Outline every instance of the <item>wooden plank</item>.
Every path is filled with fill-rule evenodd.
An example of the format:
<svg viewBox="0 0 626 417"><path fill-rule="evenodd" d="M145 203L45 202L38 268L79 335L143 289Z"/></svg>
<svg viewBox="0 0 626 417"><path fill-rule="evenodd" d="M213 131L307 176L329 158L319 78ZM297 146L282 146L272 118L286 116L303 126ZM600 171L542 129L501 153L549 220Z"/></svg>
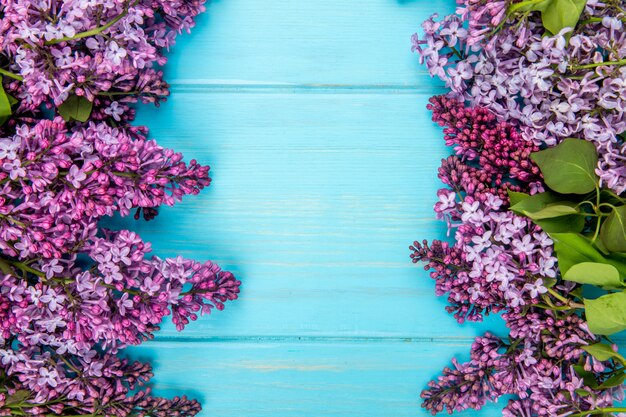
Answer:
<svg viewBox="0 0 626 417"><path fill-rule="evenodd" d="M439 160L447 155L439 128L433 126L425 106L428 96L441 92L441 84L430 79L410 49L409 37L431 12L448 13L456 6L453 0L317 0L218 0L212 2L191 35L181 37L166 68L167 78L173 85L171 100L158 110L140 107L139 122L149 125L158 141L212 166L214 186L179 206L164 209L155 221L147 223L116 219L113 227L131 227L151 242L158 256L181 255L201 260L212 259L234 272L244 282L242 298L217 315L199 320L179 335L167 324L156 340L128 350L132 356L151 360L156 365L155 392L168 396L188 394L201 400L206 410L199 417L427 416L419 407L419 390L456 356L466 360L472 337L488 329L505 332L497 317L484 324L459 326L444 312L445 302L434 297L434 284L424 271L409 263L407 245L416 238L445 238L445 228L433 215ZM497 415L501 405L465 415L478 417Z"/></svg>
<svg viewBox="0 0 626 417"><path fill-rule="evenodd" d="M307 84L381 84L404 85L427 84L425 73L410 50L410 37L430 14L437 12L441 14L453 11L454 2L449 0L416 1L394 0L320 0L313 2L298 0L220 0L211 2L207 12L199 17L197 26L190 35L182 36L172 51L170 61L166 67L169 81L175 83L234 83L271 84L284 83Z"/></svg>
<svg viewBox="0 0 626 417"><path fill-rule="evenodd" d="M132 227L151 243L159 256L181 255L200 260L213 259L236 274L243 282L242 297L224 312L191 325L183 335L187 337L254 335L371 335L413 337L458 336L467 338L495 325L458 327L444 310L445 302L434 297L434 283L421 268L410 264L408 246L416 238L445 238L445 225L435 220L432 208L439 185L436 174L440 159L447 153L442 143L440 129L427 120L426 94L381 94L365 91L335 94L310 92L306 94L251 92L245 93L179 92L171 102L156 110L142 110L139 121L152 126L153 138L213 167L215 182L206 192L172 208L165 208L156 220L148 223L126 220L115 227ZM167 325L160 335L173 337L177 334Z"/></svg>
<svg viewBox="0 0 626 417"><path fill-rule="evenodd" d="M437 377L444 366L449 366L451 357L466 358L469 347L467 343L446 343L374 342L361 343L312 341L300 342L291 340L269 341L260 340L255 343L228 342L190 343L151 342L138 349L133 349L131 355L137 358L149 356L156 367L155 390L158 395L171 396L185 394L200 399L204 407L200 417L268 417L341 416L377 417L383 416L410 417L430 415L420 408L419 392L431 378ZM476 417L497 415L497 406L492 405L479 412L467 414ZM506 403L501 400L500 408Z"/></svg>

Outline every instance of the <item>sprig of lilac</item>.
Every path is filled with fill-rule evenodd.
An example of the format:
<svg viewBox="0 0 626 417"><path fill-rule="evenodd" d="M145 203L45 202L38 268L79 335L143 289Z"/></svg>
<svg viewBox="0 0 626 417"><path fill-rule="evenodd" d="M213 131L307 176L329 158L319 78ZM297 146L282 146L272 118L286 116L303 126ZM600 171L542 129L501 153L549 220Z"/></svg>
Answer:
<svg viewBox="0 0 626 417"><path fill-rule="evenodd" d="M158 104L170 93L160 68L168 61L164 54L175 42L176 35L193 27L195 17L205 9L204 0L184 0L176 3L157 0L117 0L110 2L90 2L83 0L57 0L50 2L33 2L29 0L0 1L2 34L0 38L1 73L13 79L9 89L16 92L22 110L36 111L42 103L50 108L61 105L70 95L82 96L95 103L98 111L107 111L117 121L127 113L127 104L139 100Z"/></svg>
<svg viewBox="0 0 626 417"><path fill-rule="evenodd" d="M163 259L148 256L151 247L131 231L110 232L99 227L100 218L118 213L125 216L135 210L150 218L161 204L172 205L187 194L196 194L210 183L207 166L182 162L182 156L145 138L145 129L111 127L104 123L70 127L60 118L16 126L14 135L0 139L0 298L7 308L0 318L0 371L18 386L31 392L33 399L23 406L65 398L73 402L63 404L68 407L85 407L90 402L106 406L108 398L81 384L85 377L74 368L97 366L103 372L112 372L108 363L91 363L104 350L109 356L129 344L135 345L152 337L164 317L171 314L178 331L191 321L215 308L223 309L225 301L237 299L240 282L211 262L201 263L180 258ZM134 395L130 386L123 396L130 404L136 400L149 405L157 399ZM197 411L197 403L162 403L161 413L179 406Z"/></svg>
<svg viewBox="0 0 626 417"><path fill-rule="evenodd" d="M455 231L453 244L440 241L414 243L411 247L413 262L424 262L436 284L436 295L448 295L448 309L459 322L482 320L485 314L500 312L510 332L506 340L490 334L477 338L472 346L470 362L462 363L453 360L454 368L448 368L422 392L423 406L434 414L482 408L486 403L507 395L515 396L503 410L503 416L585 416L597 414L597 410L608 412L625 411L612 406L624 398L621 382L604 388L601 384L624 370L622 362L611 360L599 361L582 348L601 341L588 328L580 313L582 305L575 300L575 283L561 281L553 252L553 242L539 227L509 211L508 190L534 194L544 190L540 172L529 156L539 149L536 144L523 138L512 124L499 121L491 111L478 107L466 107L462 101L450 96L441 96L430 99L429 109L433 111L433 120L444 127L446 145L454 147L456 155L443 160L438 175L446 186L438 191L439 201L434 205L437 217L446 221L450 229Z"/></svg>
<svg viewBox="0 0 626 417"><path fill-rule="evenodd" d="M0 139L0 195L2 202L0 209L0 224L6 225L4 232L0 232L0 248L6 256L18 256L24 260L38 256L45 258L59 258L63 253L73 252L97 231L97 220L104 216L110 216L117 212L126 217L132 210L143 210L147 216L160 205L173 205L187 194L194 195L210 183L208 168L192 161L188 164L182 162L182 155L158 146L155 141L146 139L146 128L113 128L104 123L91 123L85 126L72 127L59 118L17 126L13 135Z"/></svg>
<svg viewBox="0 0 626 417"><path fill-rule="evenodd" d="M182 330L188 323L238 297L240 282L213 263L177 258L162 259L150 254L151 246L130 230L112 231L100 227L100 219L116 214L149 220L158 214L159 206L179 203L185 195L194 195L210 184L209 167L183 160L183 156L148 139L146 127L131 126L136 111L129 105L137 101L159 104L170 93L160 67L166 63L165 53L173 43L177 34L193 27L196 15L204 10L204 0L165 2L158 0L116 0L112 2L73 0L42 2L0 0L0 73L3 90L16 101L9 118L0 125L0 363L0 415L50 416L104 415L114 417L190 417L198 413L201 405L184 397L170 400L154 397L145 386L152 374L149 364L133 363L115 356L122 348L151 339L165 317L171 315L177 330ZM71 99L88 109L88 122L67 121L50 113L50 109L66 117L60 109Z"/></svg>
<svg viewBox="0 0 626 417"><path fill-rule="evenodd" d="M551 146L568 137L579 137L594 142L601 156L598 171L604 185L620 194L626 191L626 144L621 134L626 131L626 39L623 35L626 4L622 1L608 1L588 0L580 22L575 29L567 28L554 36L545 36L540 13L523 11L524 1L457 0L458 7L456 13L436 21L436 14L423 24L423 35L413 35L413 46L432 75L441 78L456 97L466 100L473 106L489 109L499 120L508 122L517 127L524 138L538 145Z"/></svg>

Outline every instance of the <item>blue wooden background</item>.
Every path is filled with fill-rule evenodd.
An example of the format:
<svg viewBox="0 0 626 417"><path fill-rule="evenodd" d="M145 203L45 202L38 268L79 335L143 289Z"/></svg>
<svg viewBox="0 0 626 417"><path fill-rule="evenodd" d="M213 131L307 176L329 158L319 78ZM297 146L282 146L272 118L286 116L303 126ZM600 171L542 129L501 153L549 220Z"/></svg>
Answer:
<svg viewBox="0 0 626 417"><path fill-rule="evenodd" d="M447 155L440 130L432 124L425 106L429 97L444 90L429 78L410 49L410 36L432 12L451 13L456 3L452 0L214 0L191 35L182 37L172 52L166 73L172 85L172 98L159 109L141 107L138 121L149 126L154 139L212 167L213 185L202 194L166 210L152 223L127 223L153 244L155 253L161 256L181 255L201 260L213 259L234 272L243 283L241 298L221 313L201 319L179 334L167 324L155 340L131 351L132 356L151 359L156 366L155 390L167 397L186 393L203 401L205 417L368 416L423 416L418 392L455 356L465 359L473 337L487 329L501 329L498 318L479 325L460 326L444 311L445 301L435 298L433 282L422 269L410 264L408 246L415 239L445 237L444 225L435 220L432 208L439 184L435 174L441 158ZM494 415L493 408L470 416Z"/></svg>

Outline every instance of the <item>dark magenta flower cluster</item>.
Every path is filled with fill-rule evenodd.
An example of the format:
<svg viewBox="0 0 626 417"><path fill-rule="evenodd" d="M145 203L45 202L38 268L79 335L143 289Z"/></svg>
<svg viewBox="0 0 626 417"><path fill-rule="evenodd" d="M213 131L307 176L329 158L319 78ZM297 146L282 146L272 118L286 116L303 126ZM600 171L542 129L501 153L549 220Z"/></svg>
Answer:
<svg viewBox="0 0 626 417"><path fill-rule="evenodd" d="M192 28L195 16L204 10L203 0L163 1L141 0L108 2L79 0L37 2L1 0L0 5L0 74L3 78L0 94L0 199L0 415L50 416L59 415L189 417L199 413L200 404L187 398L164 399L152 396L146 384L153 375L149 364L131 361L117 356L122 348L151 339L167 315L181 331L188 323L238 297L240 282L211 262L198 262L180 257L163 259L151 254L151 245L129 230L107 230L99 224L103 218L118 215L152 220L160 206L177 204L185 195L195 195L210 184L209 168L194 161L184 162L182 154L162 147L148 137L147 128L130 124L135 111L128 105L139 100L159 104L169 92L159 67L166 63L163 53L173 43L177 33Z"/></svg>
<svg viewBox="0 0 626 417"><path fill-rule="evenodd" d="M433 113L433 120L444 128L446 144L454 149L456 154L442 161L438 176L446 186L439 190L435 208L438 218L445 220L454 234L454 243L435 241L416 242L410 247L413 262L424 262L436 284L436 295L449 297L447 310L460 322L482 320L485 314L500 312L509 330L507 339L490 334L477 338L472 346L470 361L463 363L453 361L453 368L448 368L422 392L423 406L434 414L482 408L486 403L507 395L514 395L502 412L505 417L593 416L598 409L610 410L614 403L624 399L622 381L614 381L603 386L595 381L606 381L615 373L621 371L621 363L609 360L599 361L583 349L600 341L589 329L579 312L567 297L576 287L575 283L559 280L553 241L538 225L511 212L508 191L535 194L544 190L541 174L529 155L539 149L533 142L525 139L513 125L501 121L486 108L468 107L459 99L449 96L432 97L429 108Z"/></svg>

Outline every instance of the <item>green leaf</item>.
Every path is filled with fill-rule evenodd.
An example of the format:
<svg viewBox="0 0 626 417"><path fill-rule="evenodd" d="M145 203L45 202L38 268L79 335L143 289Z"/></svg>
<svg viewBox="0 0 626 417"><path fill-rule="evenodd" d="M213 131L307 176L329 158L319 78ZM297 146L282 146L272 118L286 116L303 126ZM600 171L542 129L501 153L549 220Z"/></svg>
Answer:
<svg viewBox="0 0 626 417"><path fill-rule="evenodd" d="M509 10L511 12L523 12L542 11L546 9L550 3L551 3L555 0L546 0L536 3L525 3L527 4L521 3L513 4Z"/></svg>
<svg viewBox="0 0 626 417"><path fill-rule="evenodd" d="M11 103L10 96L6 93L2 84L2 78L0 75L0 126L4 124L12 114L12 107Z"/></svg>
<svg viewBox="0 0 626 417"><path fill-rule="evenodd" d="M13 394L8 397L6 401L6 405L14 405L22 403L27 399L29 398L31 394L30 391L26 390L18 390Z"/></svg>
<svg viewBox="0 0 626 417"><path fill-rule="evenodd" d="M85 122L88 120L91 113L93 104L86 97L74 95L70 95L58 108L59 113L65 121L75 120L81 122Z"/></svg>
<svg viewBox="0 0 626 417"><path fill-rule="evenodd" d="M582 365L574 365L573 368L577 375L582 378L585 385L593 389L596 389L598 385L597 382L595 378L595 374L589 371L586 371Z"/></svg>
<svg viewBox="0 0 626 417"><path fill-rule="evenodd" d="M566 274L570 268L577 264L588 262L604 263L605 259L598 251L594 249L590 242L585 238L577 234L567 233L553 233L549 235L555 242L555 249L557 256L561 273Z"/></svg>
<svg viewBox="0 0 626 417"><path fill-rule="evenodd" d="M16 98L9 94L7 94L8 99L11 107L14 107L19 102Z"/></svg>
<svg viewBox="0 0 626 417"><path fill-rule="evenodd" d="M512 207L519 203L530 196L529 194L507 190L508 195L510 204L511 208Z"/></svg>
<svg viewBox="0 0 626 417"><path fill-rule="evenodd" d="M570 215L549 219L537 220L533 222L537 224L547 233L578 233L583 230L585 223L584 217L579 215Z"/></svg>
<svg viewBox="0 0 626 417"><path fill-rule="evenodd" d="M553 0L546 5L546 6L542 11L542 22L545 29L555 35L566 27L575 28L585 7L587 0Z"/></svg>
<svg viewBox="0 0 626 417"><path fill-rule="evenodd" d="M603 343L596 343L594 344L585 346L581 346L582 349L591 355L595 358L600 361L606 361L610 359L615 359L622 364L626 363L626 359L621 355L613 350L611 346Z"/></svg>
<svg viewBox="0 0 626 417"><path fill-rule="evenodd" d="M560 270L563 275L567 273L570 268L577 264L588 262L592 262L613 265L619 272L621 276L626 276L626 258L619 254L613 254L609 256L605 256L594 247L590 240L581 235L573 233L548 233L555 243L555 249L557 256Z"/></svg>
<svg viewBox="0 0 626 417"><path fill-rule="evenodd" d="M511 203L511 210L520 215L531 217L529 213L535 213L540 212L552 204L560 202L564 197L551 192L536 194L531 196L524 193L518 193L509 191L509 196ZM540 220L534 219L534 223L538 224L546 233L565 233L570 232L577 233L582 231L585 223L584 216L581 216L577 215L569 215L551 218L545 218ZM574 203L563 203L569 205Z"/></svg>
<svg viewBox="0 0 626 417"><path fill-rule="evenodd" d="M620 206L615 208L602 225L601 230L600 237L606 249L612 252L626 252L626 206Z"/></svg>
<svg viewBox="0 0 626 417"><path fill-rule="evenodd" d="M603 383L598 386L598 389L604 389L611 388L622 385L623 383L626 379L626 374L624 372L613 375L609 378L603 382Z"/></svg>
<svg viewBox="0 0 626 417"><path fill-rule="evenodd" d="M608 335L616 333L626 329L626 293L621 292L604 295L596 299L584 299L586 317L590 331L595 334L600 335Z"/></svg>
<svg viewBox="0 0 626 417"><path fill-rule="evenodd" d="M568 138L556 146L532 154L531 158L539 167L546 183L552 190L564 194L586 194L596 190L599 180L595 172L598 162L598 155L595 147L590 141Z"/></svg>
<svg viewBox="0 0 626 417"><path fill-rule="evenodd" d="M598 250L604 255L610 255L611 253L606 247L602 241L602 239L596 239L596 240L594 243Z"/></svg>
<svg viewBox="0 0 626 417"><path fill-rule="evenodd" d="M515 204L511 203L511 210L521 215L525 215L524 212L535 212L541 210L550 204L556 203L560 201L560 197L556 194L551 192L543 192L532 196L524 193L515 193L514 196L516 200ZM511 197L512 192L509 192L509 197Z"/></svg>
<svg viewBox="0 0 626 417"><path fill-rule="evenodd" d="M576 388L575 393L582 397L586 397L591 395L593 394L589 391L584 389L577 389Z"/></svg>
<svg viewBox="0 0 626 417"><path fill-rule="evenodd" d="M6 260L0 259L0 271L5 274L14 274L14 272L10 265L8 264Z"/></svg>
<svg viewBox="0 0 626 417"><path fill-rule="evenodd" d="M525 211L524 214L533 220L538 220L547 219L565 216L579 213L575 203L565 202L561 203L555 203L546 205L545 207L535 212L531 212Z"/></svg>
<svg viewBox="0 0 626 417"><path fill-rule="evenodd" d="M620 277L619 271L614 266L604 263L584 262L571 266L563 276L565 280L571 281L583 284L595 285L607 289L620 289L624 287L624 285Z"/></svg>

